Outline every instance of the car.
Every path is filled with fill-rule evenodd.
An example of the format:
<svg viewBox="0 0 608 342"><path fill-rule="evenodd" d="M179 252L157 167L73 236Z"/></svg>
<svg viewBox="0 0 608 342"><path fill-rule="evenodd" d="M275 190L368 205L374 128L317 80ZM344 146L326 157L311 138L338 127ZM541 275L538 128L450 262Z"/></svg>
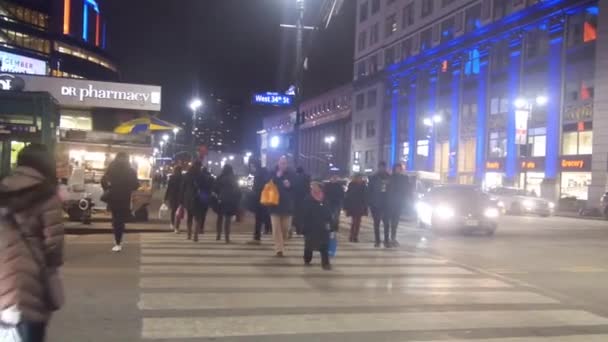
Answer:
<svg viewBox="0 0 608 342"><path fill-rule="evenodd" d="M501 203L506 213L514 215L532 214L547 217L553 215L555 210L555 204L552 202L542 198L522 189L511 187L499 187L489 190L489 193Z"/></svg>
<svg viewBox="0 0 608 342"><path fill-rule="evenodd" d="M439 231L450 231L468 234L476 232L481 232L490 236L494 234L498 227L498 220L501 214L497 201L493 200L490 195L482 191L479 187L470 185L441 185L432 188L420 198L416 205L417 219L417 225L422 228L428 228Z"/></svg>

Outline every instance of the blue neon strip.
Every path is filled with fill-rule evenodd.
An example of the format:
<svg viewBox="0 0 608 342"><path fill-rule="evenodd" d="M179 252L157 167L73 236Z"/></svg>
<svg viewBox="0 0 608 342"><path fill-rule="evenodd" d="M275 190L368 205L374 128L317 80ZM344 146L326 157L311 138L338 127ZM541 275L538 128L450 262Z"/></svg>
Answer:
<svg viewBox="0 0 608 342"><path fill-rule="evenodd" d="M514 181L518 171L517 166L517 147L515 139L516 130L515 123L515 109L513 102L519 94L520 54L512 54L510 59L509 74L509 98L511 103L507 118L507 153L505 167L506 178L509 180Z"/></svg>
<svg viewBox="0 0 608 342"><path fill-rule="evenodd" d="M85 2L83 8L83 29L82 36L85 41L88 41L88 8L89 6L87 2Z"/></svg>
<svg viewBox="0 0 608 342"><path fill-rule="evenodd" d="M396 160L397 153L398 147L397 148L398 140L398 118L399 96L399 81L395 80L392 85L391 104L391 120L390 139L391 143L390 148L390 165L394 165Z"/></svg>
<svg viewBox="0 0 608 342"><path fill-rule="evenodd" d="M403 79L403 81L411 82L410 86L410 90L408 94L408 143L409 147L408 164L407 166L409 171L414 171L416 166L415 160L417 147L416 134L417 123L416 116L416 87L414 82L412 82L408 79Z"/></svg>
<svg viewBox="0 0 608 342"><path fill-rule="evenodd" d="M483 179L485 171L486 139L486 121L487 119L486 115L487 101L487 80L486 76L487 70L487 64L481 64L478 77L478 90L477 107L478 109L477 116L476 139L477 137L476 148L476 179L480 184Z"/></svg>
<svg viewBox="0 0 608 342"><path fill-rule="evenodd" d="M87 4L91 6L96 13L100 13L99 7L96 1L94 0L85 0L85 5Z"/></svg>
<svg viewBox="0 0 608 342"><path fill-rule="evenodd" d="M452 84L451 105L450 130L450 138L449 142L450 146L449 165L449 178L454 179L457 177L458 167L458 153L459 131L460 101L460 71L453 72Z"/></svg>
<svg viewBox="0 0 608 342"><path fill-rule="evenodd" d="M437 103L436 94L436 88L437 78L431 78L429 88L429 103L428 112L423 114L425 117L429 116L431 117L436 114L436 101ZM435 152L437 136L437 125L432 130L431 138L429 142L429 151L427 161L427 171L434 171L434 166Z"/></svg>
<svg viewBox="0 0 608 342"><path fill-rule="evenodd" d="M559 146L560 128L560 116L561 86L562 82L561 78L562 50L562 40L552 40L550 47L550 51L548 63L548 93L549 101L547 104L547 131L546 152L545 177L551 179L556 179L558 171L558 161L560 149Z"/></svg>

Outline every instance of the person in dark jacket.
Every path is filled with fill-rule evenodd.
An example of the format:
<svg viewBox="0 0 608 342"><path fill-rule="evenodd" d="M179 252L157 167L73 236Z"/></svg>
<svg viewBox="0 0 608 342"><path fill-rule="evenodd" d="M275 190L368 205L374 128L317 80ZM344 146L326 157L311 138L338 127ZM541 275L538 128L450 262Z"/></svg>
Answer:
<svg viewBox="0 0 608 342"><path fill-rule="evenodd" d="M331 227L334 232L339 230L340 215L342 208L345 195L344 187L339 178L338 175L335 174L331 176L330 181L326 184L324 186L325 202L331 212L332 216L332 220Z"/></svg>
<svg viewBox="0 0 608 342"><path fill-rule="evenodd" d="M388 199L388 206L390 226L391 226L390 243L390 247L398 247L399 244L396 238L398 225L400 221L404 206L406 205L407 197L409 193L409 182L408 178L404 173L404 169L402 163L398 163L394 165L392 173L389 180ZM385 242L386 240L386 233L385 235Z"/></svg>
<svg viewBox="0 0 608 342"><path fill-rule="evenodd" d="M330 208L326 205L324 193L322 184L314 181L311 185L310 196L308 196L304 203L304 213L307 219L304 221L303 230L305 240L304 253L304 259L305 265L309 266L312 260L314 250L320 251L322 262L322 268L326 270L331 270L328 251L330 236L332 230L331 226L332 220L332 213Z"/></svg>
<svg viewBox="0 0 608 342"><path fill-rule="evenodd" d="M185 208L187 212L187 236L188 240L192 239L194 242L198 242L199 233L204 233L204 227L213 187L213 178L207 170L202 168L202 162L197 159L192 165L184 177L183 183L184 189L183 193L184 197L183 202Z"/></svg>
<svg viewBox="0 0 608 342"><path fill-rule="evenodd" d="M303 214L304 205L307 197L309 196L310 188L310 176L306 174L302 167L298 167L295 174L294 179L293 189L294 201L294 206L293 225L295 228L297 234L302 234L303 221L305 221L305 218ZM291 236L291 230L290 233Z"/></svg>
<svg viewBox="0 0 608 342"><path fill-rule="evenodd" d="M216 240L221 240L222 227L225 234L225 242L230 244L230 234L231 222L234 215L236 215L239 208L241 194L235 174L231 165L227 164L223 167L222 171L215 184L214 193L218 200L217 219L216 226L217 232L217 236Z"/></svg>
<svg viewBox="0 0 608 342"><path fill-rule="evenodd" d="M131 196L133 192L139 188L139 182L135 170L131 168L128 155L123 152L119 152L109 166L101 182L103 188L107 195L106 196L107 203L112 215L112 223L115 239L115 245L111 251L118 252L122 251L122 245L121 245L126 223L131 217Z"/></svg>
<svg viewBox="0 0 608 342"><path fill-rule="evenodd" d="M351 217L351 228L349 240L351 242L359 242L358 238L359 234L362 216L367 216L368 214L367 186L361 174L355 174L351 182L350 182L345 196L344 207L346 215Z"/></svg>
<svg viewBox="0 0 608 342"><path fill-rule="evenodd" d="M260 204L260 199L263 188L270 179L270 174L266 168L261 166L260 160L255 159L250 162L251 171L254 175L251 197L249 201L250 210L254 213L255 217L254 235L253 239L249 244L261 244L262 226L264 226L264 232L268 234L272 232L270 216L268 208Z"/></svg>
<svg viewBox="0 0 608 342"><path fill-rule="evenodd" d="M272 180L278 189L279 195L279 204L276 206L270 206L269 209L271 216L274 244L276 255L280 257L284 257L285 247L285 242L291 223L292 217L294 210L293 179L292 174L288 168L288 161L286 156L282 156L279 160L277 167L272 176Z"/></svg>
<svg viewBox="0 0 608 342"><path fill-rule="evenodd" d="M179 233L180 220L176 219L176 214L178 209L183 203L183 180L184 178L182 174L183 170L181 166L175 166L174 171L168 182L167 189L165 195L165 203L170 207L171 228L176 232L174 233Z"/></svg>
<svg viewBox="0 0 608 342"><path fill-rule="evenodd" d="M378 170L370 177L368 189L368 198L373 220L375 241L375 247L380 247L381 242L380 233L380 224L382 221L384 228L384 244L387 248L390 246L389 241L389 232L390 228L389 221L388 200L389 174L386 169L386 163L381 161L378 165Z"/></svg>

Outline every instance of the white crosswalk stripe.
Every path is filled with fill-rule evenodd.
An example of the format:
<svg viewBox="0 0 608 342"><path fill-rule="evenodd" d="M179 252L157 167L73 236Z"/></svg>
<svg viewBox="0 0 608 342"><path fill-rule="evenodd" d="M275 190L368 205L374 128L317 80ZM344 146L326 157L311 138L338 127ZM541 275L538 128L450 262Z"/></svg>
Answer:
<svg viewBox="0 0 608 342"><path fill-rule="evenodd" d="M140 278L139 282L140 296L138 304L143 316L141 337L145 340L176 340L237 338L241 340L308 341L311 334L323 341L370 341L370 333L381 341L490 342L608 341L608 318L569 306L543 294L493 278L434 256L413 251L376 249L366 244L352 244L341 242L337 257L331 261L335 269L329 272L321 270L317 254L310 268L302 264L302 239L290 240L286 258L275 258L269 237L261 246L246 245L250 235L235 234L230 245L215 240L215 236L204 235L198 244L185 240L184 235L164 234L141 235ZM571 327L572 332L554 332Z"/></svg>

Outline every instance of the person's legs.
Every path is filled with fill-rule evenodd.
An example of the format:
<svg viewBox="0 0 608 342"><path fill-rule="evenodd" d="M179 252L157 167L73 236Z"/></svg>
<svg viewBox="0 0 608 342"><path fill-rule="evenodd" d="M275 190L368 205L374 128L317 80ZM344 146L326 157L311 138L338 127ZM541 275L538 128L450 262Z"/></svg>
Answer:
<svg viewBox="0 0 608 342"><path fill-rule="evenodd" d="M390 214L389 210L385 209L383 211L382 217L384 232L384 243L386 247L390 247Z"/></svg>
<svg viewBox="0 0 608 342"><path fill-rule="evenodd" d="M353 216L352 221L353 221L351 231L353 238L353 242L358 242L358 239L359 233L362 217L360 216Z"/></svg>
<svg viewBox="0 0 608 342"><path fill-rule="evenodd" d="M373 207L372 206L371 210L373 221L374 232L375 242L375 246L377 247L379 246L381 241L380 238L380 231L381 213L380 209Z"/></svg>
<svg viewBox="0 0 608 342"><path fill-rule="evenodd" d="M20 337L23 342L43 342L45 341L47 322L22 322L17 325L17 331Z"/></svg>
<svg viewBox="0 0 608 342"><path fill-rule="evenodd" d="M201 209L201 220L199 226L199 228L200 234L204 234L205 228L206 217L208 212L208 207L204 207L202 208Z"/></svg>
<svg viewBox="0 0 608 342"><path fill-rule="evenodd" d="M188 210L187 213L187 238L188 240L192 239L192 233L194 216L191 210Z"/></svg>
<svg viewBox="0 0 608 342"><path fill-rule="evenodd" d="M313 250L307 246L305 244L304 253L304 262L307 266L308 265L311 263L313 255Z"/></svg>
<svg viewBox="0 0 608 342"><path fill-rule="evenodd" d="M265 207L263 210L263 221L265 228L265 230L264 230L266 234L272 234L272 226L271 217L269 213Z"/></svg>
<svg viewBox="0 0 608 342"><path fill-rule="evenodd" d="M392 214L390 219L391 223L391 234L390 239L391 237L391 242L394 246L398 244L396 237L397 235L397 231L400 220L401 215L401 211L399 210L395 210Z"/></svg>
<svg viewBox="0 0 608 342"><path fill-rule="evenodd" d="M170 222L173 229L175 229L176 219L177 206L171 206L170 209Z"/></svg>
<svg viewBox="0 0 608 342"><path fill-rule="evenodd" d="M326 244L320 246L320 252L321 256L322 264L323 269L328 270L331 268L330 263L329 255L328 250L328 245L324 245Z"/></svg>
<svg viewBox="0 0 608 342"><path fill-rule="evenodd" d="M232 216L230 215L226 215L224 219L224 225L225 239L226 243L229 243L230 241L230 235Z"/></svg>
<svg viewBox="0 0 608 342"><path fill-rule="evenodd" d="M123 210L119 209L114 209L116 210L112 210L112 221L113 231L115 239L115 243L117 246L121 245L124 232L125 226L126 217Z"/></svg>
<svg viewBox="0 0 608 342"><path fill-rule="evenodd" d="M262 211L260 208L256 208L255 215L254 235L253 239L256 241L260 241L261 240L262 226L264 222L263 221L264 219Z"/></svg>
<svg viewBox="0 0 608 342"><path fill-rule="evenodd" d="M283 250L284 252L285 239L290 231L292 226L292 216L284 215L286 216L281 216L280 222L281 228L282 226L283 246Z"/></svg>
<svg viewBox="0 0 608 342"><path fill-rule="evenodd" d="M217 214L216 229L216 240L221 240L222 227L224 219L224 215L220 213Z"/></svg>
<svg viewBox="0 0 608 342"><path fill-rule="evenodd" d="M278 254L284 252L284 241L283 228L281 224L281 215L271 215L272 229L274 244L275 252Z"/></svg>

